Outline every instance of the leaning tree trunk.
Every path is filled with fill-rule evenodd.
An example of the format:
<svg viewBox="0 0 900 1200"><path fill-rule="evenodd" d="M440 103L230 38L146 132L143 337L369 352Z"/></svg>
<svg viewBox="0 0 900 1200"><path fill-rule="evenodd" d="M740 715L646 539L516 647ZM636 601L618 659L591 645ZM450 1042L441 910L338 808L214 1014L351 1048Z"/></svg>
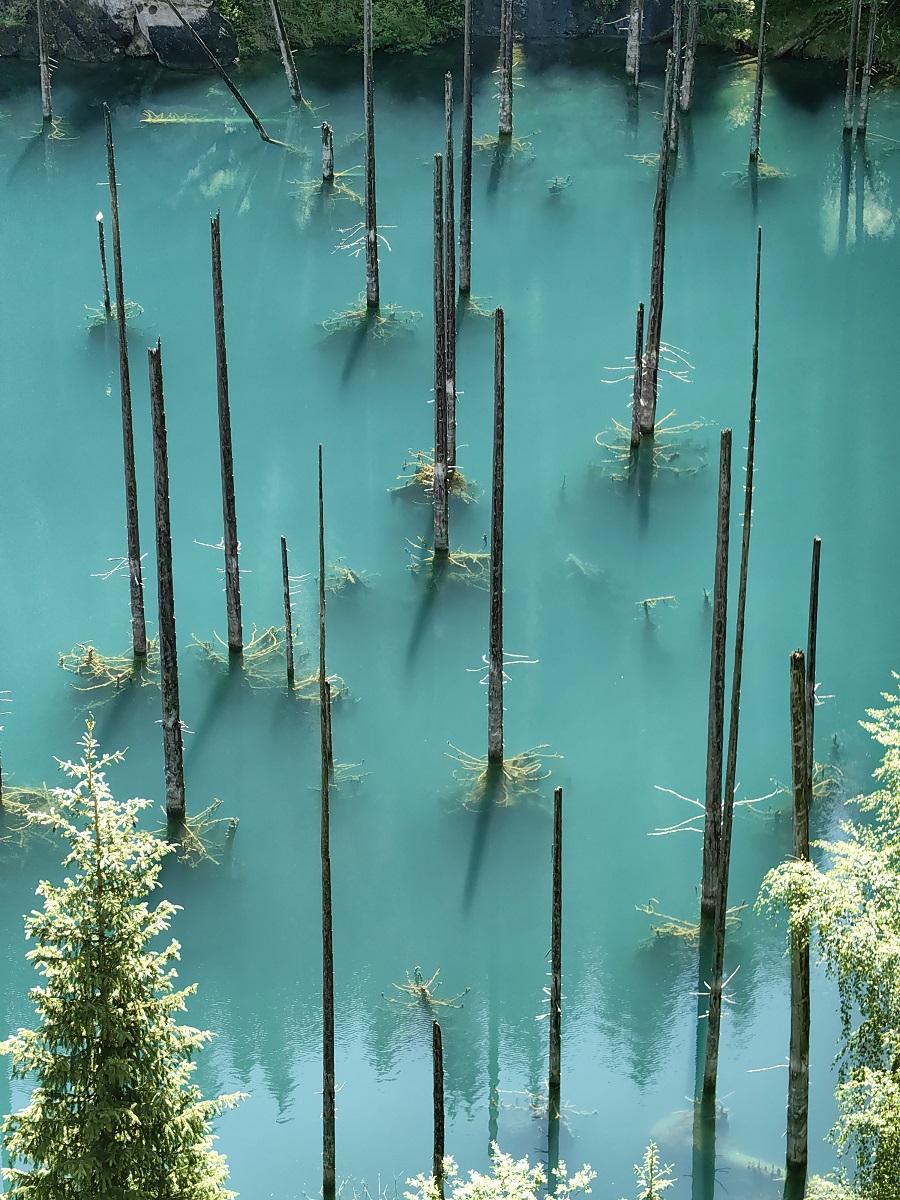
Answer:
<svg viewBox="0 0 900 1200"><path fill-rule="evenodd" d="M367 308L378 308L380 301L376 203L373 56L372 0L364 0L364 36L363 43L365 154L364 165L366 273L366 286Z"/></svg>
<svg viewBox="0 0 900 1200"><path fill-rule="evenodd" d="M280 7L278 0L269 0L270 10L282 61L292 98L295 103L303 103L303 98L295 62L289 43Z"/></svg>

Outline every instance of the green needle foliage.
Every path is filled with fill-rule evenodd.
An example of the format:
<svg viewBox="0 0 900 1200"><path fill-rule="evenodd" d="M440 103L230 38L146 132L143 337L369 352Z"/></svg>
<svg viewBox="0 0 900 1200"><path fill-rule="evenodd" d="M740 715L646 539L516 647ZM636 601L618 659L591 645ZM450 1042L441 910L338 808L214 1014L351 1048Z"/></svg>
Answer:
<svg viewBox="0 0 900 1200"><path fill-rule="evenodd" d="M470 1170L466 1180L462 1179L454 1159L450 1157L444 1159L445 1188L452 1200L540 1200L545 1196L548 1181L546 1169L539 1163L532 1167L527 1157L517 1160L502 1152L495 1141L490 1150L492 1169L490 1174L483 1174ZM553 1193L559 1200L569 1200L578 1193L588 1194L591 1190L590 1184L597 1174L587 1165L570 1177L564 1163L560 1162L558 1168L553 1171L554 1182ZM441 1192L433 1176L420 1175L406 1182L416 1190L404 1192L404 1200L440 1200Z"/></svg>
<svg viewBox="0 0 900 1200"><path fill-rule="evenodd" d="M841 823L842 841L814 843L825 856L821 865L790 860L769 873L763 883L758 907L769 910L787 906L791 930L805 936L814 931L820 960L838 985L843 1039L838 1057L839 1080L836 1092L840 1116L830 1135L840 1153L852 1152L855 1162L852 1179L812 1180L807 1194L810 1200L896 1200L900 1175L900 695L884 693L887 708L867 712L872 721L862 723L886 752L875 774L880 790L853 802L868 816L865 823L848 820Z"/></svg>
<svg viewBox="0 0 900 1200"><path fill-rule="evenodd" d="M176 991L173 963L180 957L177 941L159 950L151 944L168 929L176 907L164 900L151 909L146 898L158 886L162 858L173 848L136 826L149 800L114 801L105 779L105 767L122 759L121 752L101 756L89 719L79 762L59 764L75 786L57 790L51 810L33 814L33 821L56 828L69 843L65 880L59 887L43 880L37 889L44 906L25 919L26 936L34 945L27 955L45 979L29 993L40 1017L37 1029L21 1029L0 1047L11 1058L13 1078L37 1080L29 1105L2 1122L3 1141L12 1166L3 1170L10 1196L22 1200L224 1200L235 1195L224 1187L228 1172L224 1157L212 1149L211 1119L240 1100L238 1094L205 1101L191 1080L193 1056L213 1035L176 1023L194 986Z"/></svg>

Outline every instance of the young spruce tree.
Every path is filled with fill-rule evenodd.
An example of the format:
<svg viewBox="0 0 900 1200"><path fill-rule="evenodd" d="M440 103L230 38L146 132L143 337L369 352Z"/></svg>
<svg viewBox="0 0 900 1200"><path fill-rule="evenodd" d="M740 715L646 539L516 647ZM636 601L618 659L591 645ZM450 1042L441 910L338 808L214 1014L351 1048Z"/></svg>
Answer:
<svg viewBox="0 0 900 1200"><path fill-rule="evenodd" d="M12 1166L3 1170L8 1196L26 1200L222 1200L235 1195L224 1187L228 1172L224 1157L212 1149L211 1119L240 1100L238 1094L205 1101L191 1080L192 1057L213 1035L176 1023L194 986L175 991L173 962L180 956L177 941L157 950L152 942L167 929L176 907L164 900L151 909L146 899L157 886L163 856L172 848L136 825L149 800L114 801L105 779L105 767L121 760L121 753L101 755L88 720L80 762L60 764L75 786L57 792L52 812L35 814L35 820L61 831L70 848L63 865L70 872L60 887L42 881L37 890L44 907L26 918L26 936L34 945L27 955L45 979L29 993L40 1019L36 1029L21 1029L0 1047L11 1058L13 1077L37 1080L28 1106L4 1120L1 1133Z"/></svg>

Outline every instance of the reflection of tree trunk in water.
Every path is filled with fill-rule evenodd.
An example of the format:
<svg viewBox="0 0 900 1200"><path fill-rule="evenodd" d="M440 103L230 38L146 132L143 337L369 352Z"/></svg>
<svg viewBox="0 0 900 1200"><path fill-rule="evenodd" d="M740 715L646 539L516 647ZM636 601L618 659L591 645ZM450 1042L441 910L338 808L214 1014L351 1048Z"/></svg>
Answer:
<svg viewBox="0 0 900 1200"><path fill-rule="evenodd" d="M854 179L854 192L856 217L855 222L856 231L855 236L856 244L860 246L865 234L865 192L867 173L867 165L865 141L857 141L856 148Z"/></svg>
<svg viewBox="0 0 900 1200"><path fill-rule="evenodd" d="M852 171L851 144L845 139L842 145L841 153L842 157L841 170L840 202L838 236L838 245L840 249L846 249L847 243L849 220L849 205Z"/></svg>
<svg viewBox="0 0 900 1200"><path fill-rule="evenodd" d="M493 969L489 965L488 994L488 1082L489 1092L488 1115L488 1153L498 1137L499 1083L499 1024L496 999L493 987Z"/></svg>

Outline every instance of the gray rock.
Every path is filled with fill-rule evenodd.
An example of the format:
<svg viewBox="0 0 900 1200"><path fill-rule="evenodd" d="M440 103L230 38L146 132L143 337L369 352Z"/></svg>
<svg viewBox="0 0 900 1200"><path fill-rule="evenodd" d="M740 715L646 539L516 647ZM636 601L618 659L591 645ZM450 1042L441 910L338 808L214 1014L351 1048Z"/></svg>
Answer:
<svg viewBox="0 0 900 1200"><path fill-rule="evenodd" d="M165 0L136 0L133 6L140 31L161 63L168 67L185 70L209 69L210 65L208 57L176 16ZM178 3L178 10L220 62L224 65L233 62L237 56L237 43L231 24L206 3Z"/></svg>

